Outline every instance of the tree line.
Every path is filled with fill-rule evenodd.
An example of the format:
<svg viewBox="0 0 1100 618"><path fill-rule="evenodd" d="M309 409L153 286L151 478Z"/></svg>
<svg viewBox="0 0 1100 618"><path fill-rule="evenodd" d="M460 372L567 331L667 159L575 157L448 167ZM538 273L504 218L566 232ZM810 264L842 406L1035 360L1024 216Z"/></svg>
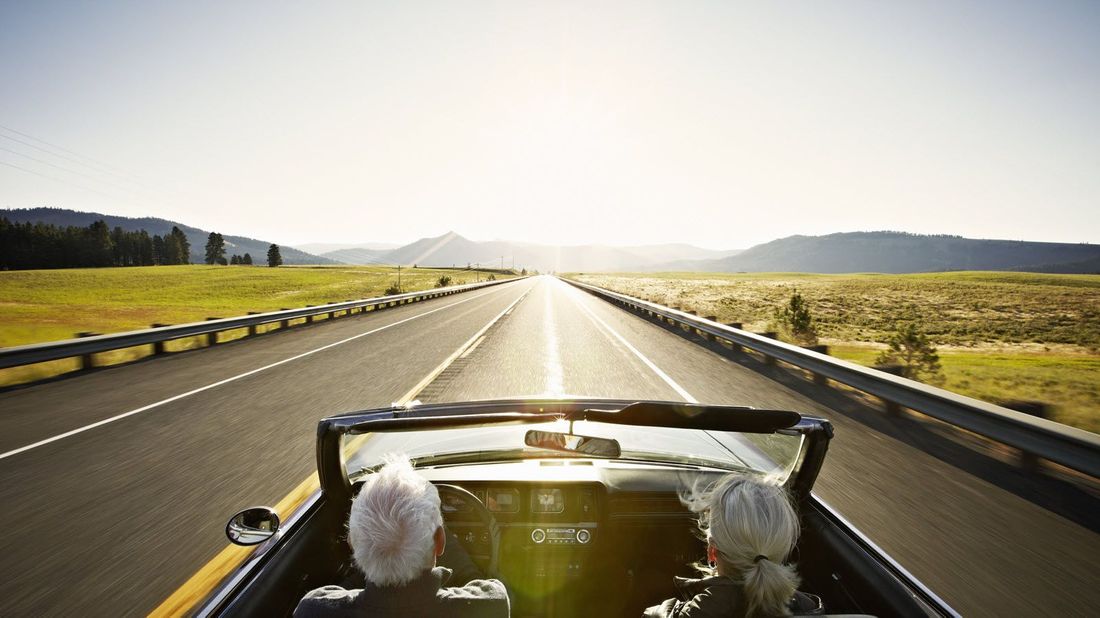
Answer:
<svg viewBox="0 0 1100 618"><path fill-rule="evenodd" d="M17 223L0 216L0 269L54 269L58 268L189 264L190 244L183 232L176 226L166 236L150 235L145 230L127 231L118 226L111 230L102 219L86 227L57 225L44 223Z"/></svg>
<svg viewBox="0 0 1100 618"><path fill-rule="evenodd" d="M48 269L124 266L177 265L190 263L190 244L185 233L176 226L166 235L150 235L146 230L130 231L117 227L110 229L103 220L96 221L86 227L57 225L39 222L14 223L5 217L0 217L0 270ZM221 233L211 233L206 244L206 264L252 265L254 260L250 254L234 255L227 261L225 243ZM279 247L273 244L268 248L268 266L278 266L282 264Z"/></svg>

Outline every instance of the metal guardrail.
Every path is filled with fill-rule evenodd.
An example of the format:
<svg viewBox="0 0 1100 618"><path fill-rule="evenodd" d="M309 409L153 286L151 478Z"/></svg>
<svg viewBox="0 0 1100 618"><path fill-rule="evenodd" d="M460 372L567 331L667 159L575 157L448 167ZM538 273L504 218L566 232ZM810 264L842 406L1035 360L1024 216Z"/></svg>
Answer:
<svg viewBox="0 0 1100 618"><path fill-rule="evenodd" d="M726 341L811 372L817 378L827 378L900 406L911 409L993 440L1094 477L1100 477L1100 436L1092 433L907 379L845 361L644 300L565 278L568 283L611 302L693 329L704 335Z"/></svg>
<svg viewBox="0 0 1100 618"><path fill-rule="evenodd" d="M256 326L279 322L288 327L290 320L305 318L310 322L314 316L327 314L331 317L340 312L352 313L357 309L362 311L440 297L501 284L523 278L519 277L387 296L234 317L187 324L158 327L121 333L89 336L59 341L4 348L0 348L0 369L76 357L86 357L92 354L143 345L153 344L157 351L163 351L163 342L188 337L206 335L213 338L218 332L246 328L254 335Z"/></svg>

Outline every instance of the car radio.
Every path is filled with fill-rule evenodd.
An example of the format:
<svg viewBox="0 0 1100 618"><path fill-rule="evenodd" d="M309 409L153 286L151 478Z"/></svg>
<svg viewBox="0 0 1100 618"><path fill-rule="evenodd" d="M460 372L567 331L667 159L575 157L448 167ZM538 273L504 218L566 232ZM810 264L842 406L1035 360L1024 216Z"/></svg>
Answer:
<svg viewBox="0 0 1100 618"><path fill-rule="evenodd" d="M531 531L530 536L531 540L536 544L586 544L590 542L592 538L592 534L591 530L584 528L536 528Z"/></svg>

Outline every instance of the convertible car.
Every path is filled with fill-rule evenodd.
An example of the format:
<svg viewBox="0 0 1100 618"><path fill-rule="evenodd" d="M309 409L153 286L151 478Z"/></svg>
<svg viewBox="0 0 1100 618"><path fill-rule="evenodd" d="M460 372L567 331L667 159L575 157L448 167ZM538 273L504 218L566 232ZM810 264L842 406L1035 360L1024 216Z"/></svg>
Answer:
<svg viewBox="0 0 1100 618"><path fill-rule="evenodd" d="M354 589L364 585L345 540L350 503L363 478L377 468L384 453L407 453L420 473L439 487L445 523L483 570L504 580L512 597L513 617L639 616L645 607L674 596L673 575L693 576L690 565L703 557L705 548L692 515L680 502L682 492L734 471L780 475L795 498L803 529L794 556L806 591L822 597L827 614L865 614L881 616L953 616L955 612L811 493L833 432L829 422L788 411L650 401L587 400L511 400L399 407L340 414L319 422L317 456L321 489L283 523L269 508L245 509L230 520L225 531L234 543L257 546L247 561L205 601L198 615L288 616L306 591L331 583Z"/></svg>

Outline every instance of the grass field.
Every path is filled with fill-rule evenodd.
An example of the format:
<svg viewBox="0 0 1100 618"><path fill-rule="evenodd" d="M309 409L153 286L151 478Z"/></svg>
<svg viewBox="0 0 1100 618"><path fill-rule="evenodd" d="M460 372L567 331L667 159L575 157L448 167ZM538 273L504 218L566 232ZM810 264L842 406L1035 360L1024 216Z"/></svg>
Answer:
<svg viewBox="0 0 1100 618"><path fill-rule="evenodd" d="M189 265L175 266L21 271L0 271L0 347L72 338L78 332L112 333L149 327L152 323L177 324L201 321L209 317L229 317L259 312L379 296L398 279L394 267L254 267ZM447 269L401 269L402 291L416 291L434 287L441 276L451 276L453 285L486 279L487 274ZM20 383L74 369L78 361L69 360L0 370L0 385ZM133 359L147 352L135 350L101 354L98 362L104 364ZM169 349L183 349L199 345L198 339L174 341Z"/></svg>
<svg viewBox="0 0 1100 618"><path fill-rule="evenodd" d="M830 345L833 355L870 366L900 315L917 315L939 348L947 389L984 400L1029 399L1053 404L1053 419L1100 434L1100 276L986 272L961 272L905 275L858 274L832 275L773 273L722 274L714 273L654 273L574 274L573 278L668 305L695 310L701 315L716 315L722 322L742 322L748 331L767 331L773 312L797 289L809 302L822 342Z"/></svg>

